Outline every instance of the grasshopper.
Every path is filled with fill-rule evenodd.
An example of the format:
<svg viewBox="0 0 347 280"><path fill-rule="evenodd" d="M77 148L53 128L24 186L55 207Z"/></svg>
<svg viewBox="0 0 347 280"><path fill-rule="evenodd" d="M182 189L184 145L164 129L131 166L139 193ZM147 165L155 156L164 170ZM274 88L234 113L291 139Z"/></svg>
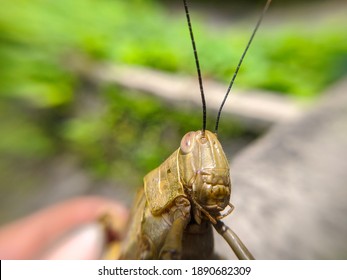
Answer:
<svg viewBox="0 0 347 280"><path fill-rule="evenodd" d="M159 166L144 177L144 187L139 190L134 203L131 222L128 229L127 236L122 245L120 259L210 259L215 257L213 253L213 232L211 224L226 241L239 259L254 259L252 255L235 233L220 220L230 214L235 207L230 203L231 189L230 170L228 161L221 145L217 138L218 127L222 109L249 47L271 2L268 0L250 38L238 64L218 113L214 133L206 129L206 105L199 63L187 2L183 0L189 31L193 48L201 94L203 113L203 125L201 130L188 132L181 140L180 147Z"/></svg>

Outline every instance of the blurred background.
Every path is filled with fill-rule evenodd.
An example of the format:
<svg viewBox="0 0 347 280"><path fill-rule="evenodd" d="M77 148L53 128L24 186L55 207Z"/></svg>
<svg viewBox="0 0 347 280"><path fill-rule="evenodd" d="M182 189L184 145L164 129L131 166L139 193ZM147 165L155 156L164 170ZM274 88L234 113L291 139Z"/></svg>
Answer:
<svg viewBox="0 0 347 280"><path fill-rule="evenodd" d="M134 191L141 185L143 176L159 164L178 147L182 136L188 131L201 129L201 108L194 102L173 101L169 98L161 96L156 87L141 91L141 84L131 73L146 73L146 79L157 79L154 70L166 77L160 85L165 88L173 89L187 78L194 80L194 95L198 87L194 60L183 8L181 1L139 0L59 0L2 0L0 13L0 225L55 202L82 194L99 194L113 197L130 206ZM237 92L264 92L301 112L312 106L324 91L347 75L347 63L346 0L279 1L274 0L245 60L235 84ZM226 88L265 1L202 1L191 1L190 9L204 80L213 82ZM247 114L237 116L227 112L222 117L219 134L229 157L233 157L270 129L274 119L268 124L259 126L255 116L247 118ZM216 109L209 107L208 112L208 127L212 130ZM122 72L112 72L112 67L127 66L127 76ZM126 85L132 82L137 83L136 87ZM185 95L193 94L186 88Z"/></svg>

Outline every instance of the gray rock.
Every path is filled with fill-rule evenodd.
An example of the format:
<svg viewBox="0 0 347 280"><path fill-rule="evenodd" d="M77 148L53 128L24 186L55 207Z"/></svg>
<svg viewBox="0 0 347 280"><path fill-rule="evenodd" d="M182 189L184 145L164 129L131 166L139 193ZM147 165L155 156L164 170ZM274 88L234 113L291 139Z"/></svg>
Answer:
<svg viewBox="0 0 347 280"><path fill-rule="evenodd" d="M261 259L347 259L347 79L327 92L315 107L298 119L289 123L277 125L265 136L242 152L233 160L231 168L233 183L232 202L235 206L235 211L224 220L240 237L256 258ZM228 258L236 258L222 239L216 236L216 248L218 252Z"/></svg>

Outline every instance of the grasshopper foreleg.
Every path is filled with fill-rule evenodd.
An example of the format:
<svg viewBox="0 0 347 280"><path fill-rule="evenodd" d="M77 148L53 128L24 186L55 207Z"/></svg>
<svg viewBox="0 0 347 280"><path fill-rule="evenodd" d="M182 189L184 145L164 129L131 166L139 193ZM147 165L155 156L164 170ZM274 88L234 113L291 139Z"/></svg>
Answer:
<svg viewBox="0 0 347 280"><path fill-rule="evenodd" d="M179 197L175 199L174 205L171 208L169 212L170 217L172 221L172 226L169 231L167 235L163 246L160 252L159 259L181 259L182 253L182 243L183 233L186 227L190 220L190 211L191 207L188 199L184 197Z"/></svg>

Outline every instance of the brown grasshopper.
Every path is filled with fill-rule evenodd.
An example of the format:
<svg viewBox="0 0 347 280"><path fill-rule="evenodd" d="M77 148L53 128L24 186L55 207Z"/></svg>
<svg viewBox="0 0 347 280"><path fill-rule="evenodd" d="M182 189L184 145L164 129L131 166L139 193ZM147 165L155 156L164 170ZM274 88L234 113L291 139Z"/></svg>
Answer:
<svg viewBox="0 0 347 280"><path fill-rule="evenodd" d="M182 139L179 148L157 168L153 170L144 177L144 187L139 190L133 207L131 224L128 229L127 236L122 245L120 259L209 259L214 258L213 251L213 234L211 224L229 245L239 259L253 259L252 255L234 232L220 220L230 214L234 207L230 202L231 186L229 164L221 145L217 138L218 125L222 109L247 51L261 22L263 17L271 2L268 0L238 64L218 113L214 134L206 129L206 107L198 58L187 4L186 0L183 0L197 68L203 108L203 126L202 130L187 133ZM230 207L226 212L222 213L228 206Z"/></svg>

